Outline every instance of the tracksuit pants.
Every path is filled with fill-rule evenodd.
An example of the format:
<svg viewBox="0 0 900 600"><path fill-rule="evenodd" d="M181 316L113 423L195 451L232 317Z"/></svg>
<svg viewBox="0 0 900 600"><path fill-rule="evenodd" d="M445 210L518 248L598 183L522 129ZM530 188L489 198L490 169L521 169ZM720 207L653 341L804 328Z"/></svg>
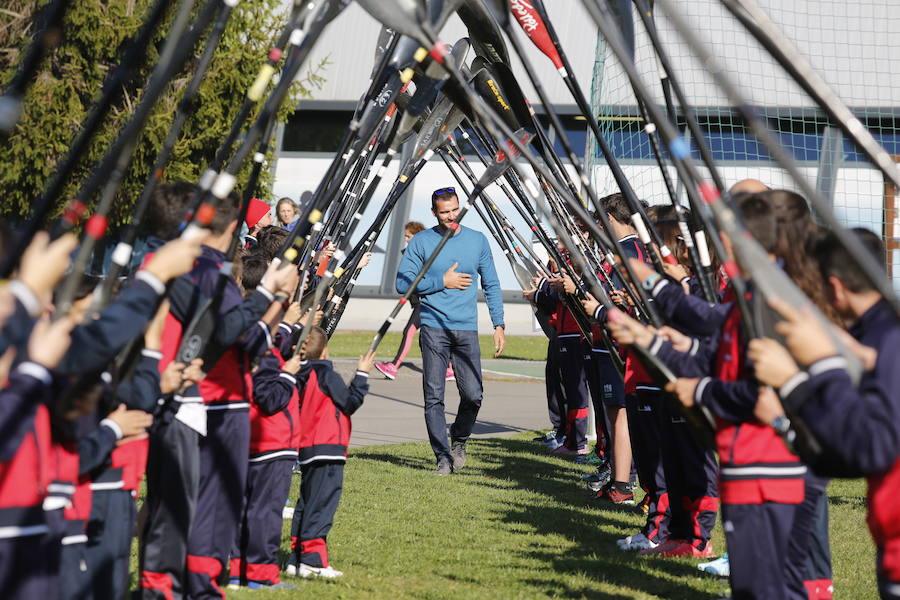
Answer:
<svg viewBox="0 0 900 600"><path fill-rule="evenodd" d="M242 407L216 408L213 403L207 406L207 435L199 442L200 474L195 517L192 523L188 543L187 568L187 596L193 600L224 599L225 595L218 582L228 570L229 553L235 538L242 508L247 475L250 428L247 403Z"/></svg>
<svg viewBox="0 0 900 600"><path fill-rule="evenodd" d="M714 452L697 439L690 426L679 410L670 404L668 399L662 397L657 412L659 426L662 463L667 485L670 516L668 527L670 538L689 541L699 549L704 549L711 538L718 511L718 467Z"/></svg>
<svg viewBox="0 0 900 600"><path fill-rule="evenodd" d="M4 599L16 600L51 599L56 597L59 589L59 578L61 549L60 542L64 529L62 508L45 514L50 531L33 535L0 539L0 588ZM38 506L33 509L40 512L42 507Z"/></svg>
<svg viewBox="0 0 900 600"><path fill-rule="evenodd" d="M828 528L827 496L826 492L829 479L820 477L808 472L805 478L805 499L797 508L788 548L788 561L785 566L785 573L788 589L788 597L792 600L829 600L832 596L832 582L831 559Z"/></svg>
<svg viewBox="0 0 900 600"><path fill-rule="evenodd" d="M565 422L564 414L565 410L565 397L560 374L559 343L555 337L548 340L547 357L545 365L545 384L547 400L548 414L553 430L560 436L564 430Z"/></svg>
<svg viewBox="0 0 900 600"><path fill-rule="evenodd" d="M344 461L318 461L301 465L302 476L299 495L296 505L291 528L292 548L291 563L296 564L301 563L315 567L329 567L329 561L326 540L332 526L342 492Z"/></svg>
<svg viewBox="0 0 900 600"><path fill-rule="evenodd" d="M784 566L787 560L788 542L797 505L768 502L757 504L722 504L723 522L729 555L732 600L784 600L787 596L787 588L784 573Z"/></svg>
<svg viewBox="0 0 900 600"><path fill-rule="evenodd" d="M607 406L623 406L624 396L624 382L612 361L608 352L604 348L592 347L590 362L587 372L589 392L594 410L596 426L596 432L599 448L605 451L605 458L612 464L612 455L613 449L611 429L606 409Z"/></svg>
<svg viewBox="0 0 900 600"><path fill-rule="evenodd" d="M583 340L579 334L561 334L559 338L560 352L559 356L560 364L560 373L565 399L565 429L566 439L565 446L571 450L581 450L587 446L587 435L589 394L587 377L588 365L590 358L590 346Z"/></svg>
<svg viewBox="0 0 900 600"><path fill-rule="evenodd" d="M279 583L279 553L283 522L283 510L290 491L294 459L286 459L282 457L249 464L246 488L240 522L231 554L230 578L240 578L242 586L251 581L270 585Z"/></svg>
<svg viewBox="0 0 900 600"><path fill-rule="evenodd" d="M900 578L888 574L883 566L884 556L884 548L878 548L877 553L877 576L880 596L882 600L900 600Z"/></svg>
<svg viewBox="0 0 900 600"><path fill-rule="evenodd" d="M649 498L647 521L642 531L647 538L658 543L668 535L668 520L669 494L662 464L659 424L657 414L664 399L661 392L648 390L626 395L626 408L632 451L640 482Z"/></svg>
<svg viewBox="0 0 900 600"><path fill-rule="evenodd" d="M186 596L186 577L185 566L188 549L188 539L196 507L200 472L199 433L174 418L175 405L159 417L151 430L147 471L147 496L145 502L147 514L143 529L140 552L141 570L140 578L141 596L144 600L180 600Z"/></svg>
<svg viewBox="0 0 900 600"><path fill-rule="evenodd" d="M444 400L447 367L449 362L453 364L460 401L456 418L450 428L451 441L467 441L473 429L483 399L483 389L478 336L476 331L452 330L423 326L418 334L423 361L423 387L425 407L425 420L431 446L437 459L450 460L450 446L447 439L447 429Z"/></svg>
<svg viewBox="0 0 900 600"><path fill-rule="evenodd" d="M90 597L89 589L90 585L86 555L86 544L84 540L72 543L64 538L60 558L60 567L58 591L55 597L59 600L83 600Z"/></svg>
<svg viewBox="0 0 900 600"><path fill-rule="evenodd" d="M98 600L110 599L119 600L123 598L128 586L131 543L134 532L136 516L135 502L130 490L116 489L114 490L98 490L93 492L91 512L87 527L88 540L85 547L85 557L88 569L87 577L90 583L90 595L83 597Z"/></svg>

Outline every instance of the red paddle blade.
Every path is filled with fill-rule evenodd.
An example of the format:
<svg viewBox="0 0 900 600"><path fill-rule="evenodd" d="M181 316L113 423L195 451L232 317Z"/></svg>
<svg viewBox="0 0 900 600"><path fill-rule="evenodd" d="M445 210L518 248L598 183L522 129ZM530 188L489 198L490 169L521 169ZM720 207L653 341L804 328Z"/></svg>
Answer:
<svg viewBox="0 0 900 600"><path fill-rule="evenodd" d="M509 0L510 11L535 46L551 60L557 69L563 69L563 63L548 33L546 25L530 0Z"/></svg>

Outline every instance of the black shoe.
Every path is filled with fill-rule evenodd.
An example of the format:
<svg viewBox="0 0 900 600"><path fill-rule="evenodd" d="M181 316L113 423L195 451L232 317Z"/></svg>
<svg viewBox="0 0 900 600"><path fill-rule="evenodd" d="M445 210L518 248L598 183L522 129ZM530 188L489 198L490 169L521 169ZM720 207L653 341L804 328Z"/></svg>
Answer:
<svg viewBox="0 0 900 600"><path fill-rule="evenodd" d="M453 468L450 461L445 458L443 458L438 461L436 469L432 472L440 476L443 476L452 474Z"/></svg>
<svg viewBox="0 0 900 600"><path fill-rule="evenodd" d="M599 467L594 473L586 476L582 476L588 488L592 491L596 492L607 486L611 480L612 474L612 470L609 464L605 463Z"/></svg>
<svg viewBox="0 0 900 600"><path fill-rule="evenodd" d="M451 449L452 467L454 471L463 468L466 462L466 441L456 441L452 442Z"/></svg>

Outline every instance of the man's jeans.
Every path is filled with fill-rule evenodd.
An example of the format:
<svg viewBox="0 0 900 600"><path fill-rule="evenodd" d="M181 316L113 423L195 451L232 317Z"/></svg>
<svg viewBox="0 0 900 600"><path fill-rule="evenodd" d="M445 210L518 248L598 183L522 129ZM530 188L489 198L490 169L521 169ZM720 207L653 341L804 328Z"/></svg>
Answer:
<svg viewBox="0 0 900 600"><path fill-rule="evenodd" d="M470 435L481 404L483 393L479 343L476 331L448 330L426 326L421 326L419 339L423 360L423 384L426 424L432 448L439 462L442 458L450 460L450 448L447 437L447 428L444 407L445 380L448 362L452 360L460 401L456 418L450 429L450 436L453 441L466 441Z"/></svg>

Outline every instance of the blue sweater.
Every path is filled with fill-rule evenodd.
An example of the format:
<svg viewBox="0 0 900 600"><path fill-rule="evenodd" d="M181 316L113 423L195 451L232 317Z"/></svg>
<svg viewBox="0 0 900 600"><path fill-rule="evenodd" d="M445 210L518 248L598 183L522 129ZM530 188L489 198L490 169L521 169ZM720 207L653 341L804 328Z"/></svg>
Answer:
<svg viewBox="0 0 900 600"><path fill-rule="evenodd" d="M451 238L417 287L416 292L421 297L421 321L423 325L440 329L477 331L477 289L480 277L492 321L495 327L504 324L504 318L500 283L497 275L488 241L482 233L462 226L460 232ZM443 233L437 227L417 233L410 241L400 263L396 279L397 293L405 294L419 270L439 243ZM459 263L455 272L472 275L472 285L465 290L444 288L443 275L455 262Z"/></svg>

